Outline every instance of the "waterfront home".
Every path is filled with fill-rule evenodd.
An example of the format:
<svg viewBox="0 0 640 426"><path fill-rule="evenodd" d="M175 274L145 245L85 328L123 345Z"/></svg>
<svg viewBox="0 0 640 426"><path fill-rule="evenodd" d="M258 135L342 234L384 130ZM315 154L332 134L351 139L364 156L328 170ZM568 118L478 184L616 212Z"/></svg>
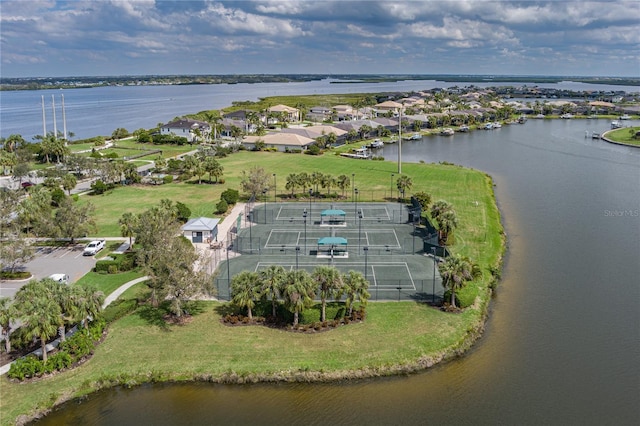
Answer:
<svg viewBox="0 0 640 426"><path fill-rule="evenodd" d="M375 105L375 109L378 114L383 114L388 112L392 112L394 116L395 115L399 115L400 111L404 109L403 105L397 102L393 101L386 101Z"/></svg>
<svg viewBox="0 0 640 426"><path fill-rule="evenodd" d="M347 131L334 126L326 125L314 125L316 126L300 127L292 127L286 128L281 130L280 133L291 133L303 136L312 139L316 140L321 137L324 137L331 134L336 134L336 141L340 144L344 143L346 137Z"/></svg>
<svg viewBox="0 0 640 426"><path fill-rule="evenodd" d="M288 152L296 150L305 150L315 143L315 139L293 133L279 132L275 133L271 133L263 136L245 136L241 142L244 147L251 150L256 149L256 145L260 142L264 143L264 148L274 148L281 152Z"/></svg>
<svg viewBox="0 0 640 426"><path fill-rule="evenodd" d="M332 109L327 107L321 106L314 106L309 109L306 115L306 119L312 121L316 121L320 122L332 119Z"/></svg>
<svg viewBox="0 0 640 426"><path fill-rule="evenodd" d="M190 143L207 137L211 130L210 126L207 122L190 119L179 119L161 126L160 131L161 134L166 135L172 134L178 136L185 137Z"/></svg>
<svg viewBox="0 0 640 426"><path fill-rule="evenodd" d="M286 105L279 104L268 108L268 113L283 116L285 121L290 122L295 122L300 121L300 112L298 109L290 107Z"/></svg>

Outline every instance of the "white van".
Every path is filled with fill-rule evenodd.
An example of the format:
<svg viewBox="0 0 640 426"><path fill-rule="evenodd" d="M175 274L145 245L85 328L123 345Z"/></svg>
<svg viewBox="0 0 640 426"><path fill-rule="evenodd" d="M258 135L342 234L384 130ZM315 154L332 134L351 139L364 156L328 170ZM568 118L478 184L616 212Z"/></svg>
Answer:
<svg viewBox="0 0 640 426"><path fill-rule="evenodd" d="M48 278L53 280L59 283L69 284L69 276L65 274L53 274L48 277Z"/></svg>

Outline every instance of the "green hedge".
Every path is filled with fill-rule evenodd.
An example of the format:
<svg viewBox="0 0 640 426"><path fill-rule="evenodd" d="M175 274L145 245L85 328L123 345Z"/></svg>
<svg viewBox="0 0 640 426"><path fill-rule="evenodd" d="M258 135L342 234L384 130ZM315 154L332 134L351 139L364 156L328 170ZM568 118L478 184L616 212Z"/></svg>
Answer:
<svg viewBox="0 0 640 426"><path fill-rule="evenodd" d="M125 253L123 254L112 254L111 256L114 260L100 260L96 262L94 270L98 273L105 273L112 274L129 271L133 269L137 266L136 261L135 253Z"/></svg>

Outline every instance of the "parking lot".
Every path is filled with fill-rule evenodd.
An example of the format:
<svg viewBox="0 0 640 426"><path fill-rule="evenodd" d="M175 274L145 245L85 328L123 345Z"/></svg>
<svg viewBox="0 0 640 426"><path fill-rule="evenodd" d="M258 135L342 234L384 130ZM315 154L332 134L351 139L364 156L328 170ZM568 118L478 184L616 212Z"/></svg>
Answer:
<svg viewBox="0 0 640 426"><path fill-rule="evenodd" d="M24 265L24 269L30 271L35 279L40 279L45 278L55 273L68 274L71 283L75 282L88 272L94 267L96 260L91 256L83 256L82 253L84 248L84 244L78 244L73 247L41 247L37 248L35 257L31 261ZM17 290L29 281L24 281L0 281L0 297L13 297Z"/></svg>

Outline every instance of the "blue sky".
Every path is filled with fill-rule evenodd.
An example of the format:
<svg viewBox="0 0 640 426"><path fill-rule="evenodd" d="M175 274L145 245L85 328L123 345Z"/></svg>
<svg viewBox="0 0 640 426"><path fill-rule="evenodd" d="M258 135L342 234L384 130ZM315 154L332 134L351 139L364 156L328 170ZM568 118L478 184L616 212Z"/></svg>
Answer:
<svg viewBox="0 0 640 426"><path fill-rule="evenodd" d="M640 76L640 4L637 0L596 2L566 1L317 1L185 1L119 0L67 1L43 0L0 1L0 74L5 77L107 75L316 73L321 74L368 73L623 76Z"/></svg>

